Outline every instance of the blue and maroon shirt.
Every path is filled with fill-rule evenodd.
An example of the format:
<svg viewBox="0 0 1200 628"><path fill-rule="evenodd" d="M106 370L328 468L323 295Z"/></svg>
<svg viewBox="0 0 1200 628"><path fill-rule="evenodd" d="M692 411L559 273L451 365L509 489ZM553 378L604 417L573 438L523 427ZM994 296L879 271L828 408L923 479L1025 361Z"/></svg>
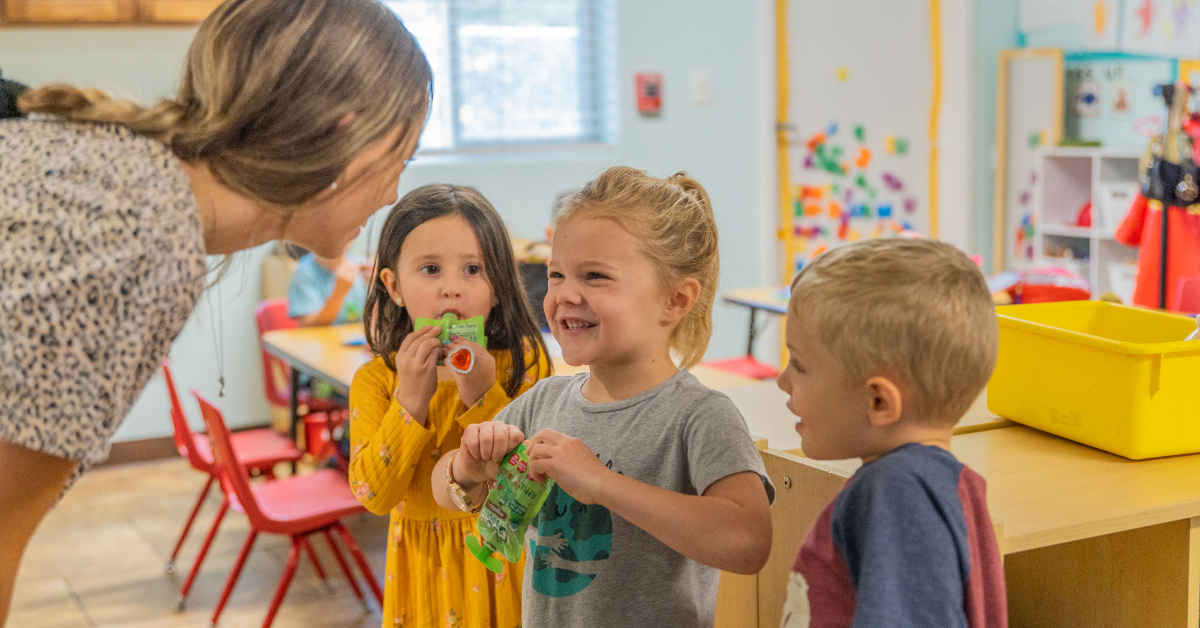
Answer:
<svg viewBox="0 0 1200 628"><path fill-rule="evenodd" d="M813 525L801 547L794 564L782 626L788 628L806 625L812 628L928 628L1007 628L1007 612L1004 574L1000 553L986 505L984 479L940 447L909 443L861 467Z"/></svg>

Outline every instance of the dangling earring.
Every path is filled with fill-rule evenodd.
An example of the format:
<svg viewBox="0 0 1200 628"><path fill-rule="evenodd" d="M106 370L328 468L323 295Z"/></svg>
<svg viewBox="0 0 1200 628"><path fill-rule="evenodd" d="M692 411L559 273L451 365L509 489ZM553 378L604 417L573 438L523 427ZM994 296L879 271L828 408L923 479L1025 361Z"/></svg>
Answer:
<svg viewBox="0 0 1200 628"><path fill-rule="evenodd" d="M395 304L399 307L404 307L403 299L400 297L396 297L394 300Z"/></svg>
<svg viewBox="0 0 1200 628"><path fill-rule="evenodd" d="M336 191L338 188L338 183L335 179L335 181L331 183L330 188L331 190Z"/></svg>

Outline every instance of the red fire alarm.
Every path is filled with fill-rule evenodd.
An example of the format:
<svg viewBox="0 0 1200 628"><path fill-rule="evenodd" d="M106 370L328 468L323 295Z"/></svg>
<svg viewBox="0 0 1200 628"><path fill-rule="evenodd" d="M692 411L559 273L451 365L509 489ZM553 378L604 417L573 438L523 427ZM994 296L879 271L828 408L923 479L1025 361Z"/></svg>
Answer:
<svg viewBox="0 0 1200 628"><path fill-rule="evenodd" d="M637 73L635 77L636 81L636 99L638 111L643 115L656 115L661 112L662 100L662 73Z"/></svg>

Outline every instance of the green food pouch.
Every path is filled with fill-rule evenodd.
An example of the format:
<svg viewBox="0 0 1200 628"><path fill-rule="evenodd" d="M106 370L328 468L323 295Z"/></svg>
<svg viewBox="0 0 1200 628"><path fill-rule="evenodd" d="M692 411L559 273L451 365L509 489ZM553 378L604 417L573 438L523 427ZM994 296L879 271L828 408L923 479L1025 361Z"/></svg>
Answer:
<svg viewBox="0 0 1200 628"><path fill-rule="evenodd" d="M466 340L477 343L485 349L487 348L487 341L485 333L485 320L483 316L477 316L460 320L455 313L445 313L441 319L417 318L414 322L414 330L418 330L425 326L433 326L440 327L439 340L444 344L449 344L451 336L459 336ZM439 358L437 365L444 366L444 359Z"/></svg>
<svg viewBox="0 0 1200 628"><path fill-rule="evenodd" d="M522 444L509 453L501 466L495 487L489 492L477 521L478 538L474 535L468 535L465 539L466 547L492 572L501 573L503 565L493 553L498 553L510 563L518 562L522 555L526 530L541 508L554 484L548 477L544 482L533 481L526 446Z"/></svg>

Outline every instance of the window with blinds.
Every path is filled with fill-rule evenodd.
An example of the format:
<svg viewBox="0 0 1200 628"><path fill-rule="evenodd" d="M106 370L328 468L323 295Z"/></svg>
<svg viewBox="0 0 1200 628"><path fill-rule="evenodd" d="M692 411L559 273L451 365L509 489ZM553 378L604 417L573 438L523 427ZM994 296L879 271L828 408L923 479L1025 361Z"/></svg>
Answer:
<svg viewBox="0 0 1200 628"><path fill-rule="evenodd" d="M440 152L528 145L606 143L616 138L614 0L384 0L420 42L434 72L434 95L431 116L422 139L422 150Z"/></svg>

